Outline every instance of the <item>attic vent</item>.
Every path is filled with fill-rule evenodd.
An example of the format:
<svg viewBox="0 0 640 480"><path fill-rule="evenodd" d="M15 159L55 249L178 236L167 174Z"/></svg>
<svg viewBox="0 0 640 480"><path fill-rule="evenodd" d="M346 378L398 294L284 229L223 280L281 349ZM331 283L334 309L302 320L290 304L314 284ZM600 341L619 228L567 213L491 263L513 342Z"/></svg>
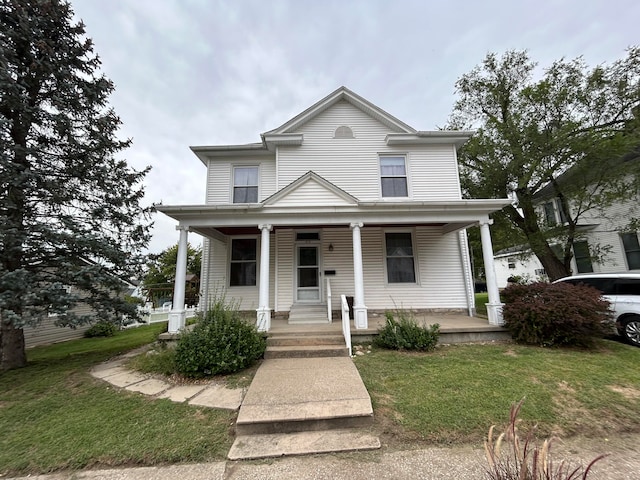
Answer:
<svg viewBox="0 0 640 480"><path fill-rule="evenodd" d="M354 136L353 132L351 128L347 126L339 126L336 130L334 136L334 138L354 138Z"/></svg>

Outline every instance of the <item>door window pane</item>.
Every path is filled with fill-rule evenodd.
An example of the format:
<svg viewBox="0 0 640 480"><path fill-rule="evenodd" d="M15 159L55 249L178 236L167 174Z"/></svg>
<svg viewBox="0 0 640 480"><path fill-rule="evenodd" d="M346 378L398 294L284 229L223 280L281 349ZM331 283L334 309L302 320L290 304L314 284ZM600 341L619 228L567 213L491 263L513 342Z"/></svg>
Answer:
<svg viewBox="0 0 640 480"><path fill-rule="evenodd" d="M299 247L299 266L318 266L317 257L317 247Z"/></svg>

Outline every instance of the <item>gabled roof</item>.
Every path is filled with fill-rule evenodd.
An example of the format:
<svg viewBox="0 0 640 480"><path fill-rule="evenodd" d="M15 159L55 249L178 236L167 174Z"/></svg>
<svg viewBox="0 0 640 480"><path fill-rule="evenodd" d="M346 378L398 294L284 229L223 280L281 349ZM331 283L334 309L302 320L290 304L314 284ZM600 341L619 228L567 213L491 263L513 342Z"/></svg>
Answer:
<svg viewBox="0 0 640 480"><path fill-rule="evenodd" d="M321 193L315 192L313 197L314 205L329 204L358 205L358 199L343 190L314 172L309 171L262 202L264 206L274 205L281 202L287 198L292 199L297 191L309 198L306 193L301 191L310 184L314 184L320 187L324 191Z"/></svg>
<svg viewBox="0 0 640 480"><path fill-rule="evenodd" d="M397 133L416 133L416 130L395 117L386 112L372 103L343 86L342 86L282 125L261 135L263 139L270 136L291 133L333 105L341 101L346 101L370 116L376 119Z"/></svg>

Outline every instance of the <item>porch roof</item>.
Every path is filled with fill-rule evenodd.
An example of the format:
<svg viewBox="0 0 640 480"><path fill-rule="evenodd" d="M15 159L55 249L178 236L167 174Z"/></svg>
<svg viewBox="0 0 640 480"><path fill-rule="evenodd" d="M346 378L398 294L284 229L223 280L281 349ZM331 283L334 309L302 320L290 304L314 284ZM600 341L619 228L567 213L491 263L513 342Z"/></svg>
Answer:
<svg viewBox="0 0 640 480"><path fill-rule="evenodd" d="M489 214L511 203L510 199L477 199L472 200L420 201L390 202L386 201L360 202L356 205L316 206L303 206L256 204L174 205L157 205L157 210L178 221L180 226L206 236L215 237L219 235L220 230L255 228L262 224L271 224L274 228L281 227L299 228L348 226L352 223L363 223L365 227L372 225L437 225L442 227L443 233L459 230L487 220Z"/></svg>

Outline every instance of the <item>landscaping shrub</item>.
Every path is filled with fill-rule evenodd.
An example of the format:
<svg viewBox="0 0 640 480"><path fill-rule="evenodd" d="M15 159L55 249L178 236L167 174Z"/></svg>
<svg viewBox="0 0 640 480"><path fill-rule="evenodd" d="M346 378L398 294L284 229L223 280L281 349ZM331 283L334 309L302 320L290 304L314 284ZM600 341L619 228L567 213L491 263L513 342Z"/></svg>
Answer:
<svg viewBox="0 0 640 480"><path fill-rule="evenodd" d="M519 343L544 346L578 346L591 347L595 339L613 331L613 325L610 317L609 302L601 297L601 293L592 287L562 283L551 284L539 282L527 285L514 284L506 288L501 295L505 304L503 310L504 324L514 340Z"/></svg>
<svg viewBox="0 0 640 480"><path fill-rule="evenodd" d="M256 328L243 320L235 306L227 303L222 298L216 300L205 316L198 321L192 331L183 333L180 338L176 347L175 362L177 370L184 375L198 377L207 375L226 374L233 373L251 366L256 360L262 357L266 347L266 341Z"/></svg>
<svg viewBox="0 0 640 480"><path fill-rule="evenodd" d="M99 321L84 332L84 336L88 338L99 337L109 337L114 336L117 330L116 326L112 323L107 321Z"/></svg>
<svg viewBox="0 0 640 480"><path fill-rule="evenodd" d="M437 343L439 335L439 324L434 324L429 327L425 327L417 324L416 320L405 311L400 311L396 312L399 320L395 320L393 312L386 311L385 315L386 319L386 325L380 329L378 334L374 339L374 345L388 349L399 350L408 350L429 351L434 349Z"/></svg>

